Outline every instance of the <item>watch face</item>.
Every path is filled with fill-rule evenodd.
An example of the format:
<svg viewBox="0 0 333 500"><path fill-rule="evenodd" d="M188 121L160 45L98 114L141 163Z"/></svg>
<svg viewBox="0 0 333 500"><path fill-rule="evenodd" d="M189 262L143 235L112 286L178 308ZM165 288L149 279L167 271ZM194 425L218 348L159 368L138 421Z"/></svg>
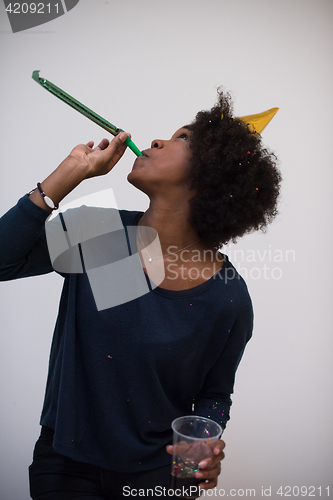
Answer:
<svg viewBox="0 0 333 500"><path fill-rule="evenodd" d="M47 196L45 194L42 189L40 185L40 183L38 183L37 187L33 189L29 192L27 194L28 196L38 189L40 191L41 195L43 198L46 205L53 210L54 210L58 209L59 205L56 206L52 200Z"/></svg>
<svg viewBox="0 0 333 500"><path fill-rule="evenodd" d="M46 203L49 208L54 209L55 207L54 203L53 202L49 197L44 194L43 196L44 198L45 203Z"/></svg>

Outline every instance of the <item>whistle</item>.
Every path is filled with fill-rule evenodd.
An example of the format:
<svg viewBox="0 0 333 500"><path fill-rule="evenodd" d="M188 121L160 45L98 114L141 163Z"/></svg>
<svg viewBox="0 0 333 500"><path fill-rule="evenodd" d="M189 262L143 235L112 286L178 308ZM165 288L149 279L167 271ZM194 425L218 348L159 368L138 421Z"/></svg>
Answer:
<svg viewBox="0 0 333 500"><path fill-rule="evenodd" d="M43 87L51 93L70 106L79 112L104 129L110 133L115 136L124 131L117 127L78 101L58 87L49 81L44 78L39 77L39 71L33 71L32 78ZM128 135L124 143L138 156L142 156L141 152L138 148L133 142Z"/></svg>

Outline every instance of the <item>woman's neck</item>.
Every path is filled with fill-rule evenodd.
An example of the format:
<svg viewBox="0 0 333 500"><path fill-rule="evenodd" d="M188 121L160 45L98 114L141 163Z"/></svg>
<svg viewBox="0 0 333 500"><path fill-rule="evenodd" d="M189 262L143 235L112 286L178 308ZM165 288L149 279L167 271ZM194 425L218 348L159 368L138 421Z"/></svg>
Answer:
<svg viewBox="0 0 333 500"><path fill-rule="evenodd" d="M151 280L162 288L173 290L182 290L194 287L206 281L218 271L223 263L217 252L201 240L189 221L190 215L188 204L180 204L173 207L151 204L140 220L138 231L138 246L142 260L142 264ZM154 228L153 236L147 228ZM154 238L157 231L159 243Z"/></svg>
<svg viewBox="0 0 333 500"><path fill-rule="evenodd" d="M173 208L162 206L156 207L151 205L141 218L139 225L153 228L157 233L159 238L163 253L167 253L167 248L172 246L174 250L175 245L179 249L183 248L199 240L199 236L188 220L190 216L189 209L185 207Z"/></svg>

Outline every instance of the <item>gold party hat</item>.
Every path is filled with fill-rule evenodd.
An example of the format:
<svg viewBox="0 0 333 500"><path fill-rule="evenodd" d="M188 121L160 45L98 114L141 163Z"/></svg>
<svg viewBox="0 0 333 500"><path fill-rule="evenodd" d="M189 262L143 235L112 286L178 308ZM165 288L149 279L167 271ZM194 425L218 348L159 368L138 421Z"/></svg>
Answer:
<svg viewBox="0 0 333 500"><path fill-rule="evenodd" d="M261 134L262 132L280 108L275 107L263 112L256 114L252 115L248 115L238 118L241 120L248 126L251 131L256 133Z"/></svg>

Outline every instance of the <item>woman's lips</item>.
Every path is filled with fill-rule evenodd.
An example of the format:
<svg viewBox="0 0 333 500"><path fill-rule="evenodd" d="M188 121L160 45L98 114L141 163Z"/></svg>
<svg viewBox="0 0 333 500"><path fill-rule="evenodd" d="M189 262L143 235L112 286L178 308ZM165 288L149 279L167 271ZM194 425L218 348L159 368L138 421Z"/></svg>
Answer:
<svg viewBox="0 0 333 500"><path fill-rule="evenodd" d="M133 166L133 167L137 164L141 163L142 159L144 158L148 158L148 156L146 152L147 151L141 151L142 155L143 156L138 156L135 160ZM144 165L143 163L142 165Z"/></svg>

